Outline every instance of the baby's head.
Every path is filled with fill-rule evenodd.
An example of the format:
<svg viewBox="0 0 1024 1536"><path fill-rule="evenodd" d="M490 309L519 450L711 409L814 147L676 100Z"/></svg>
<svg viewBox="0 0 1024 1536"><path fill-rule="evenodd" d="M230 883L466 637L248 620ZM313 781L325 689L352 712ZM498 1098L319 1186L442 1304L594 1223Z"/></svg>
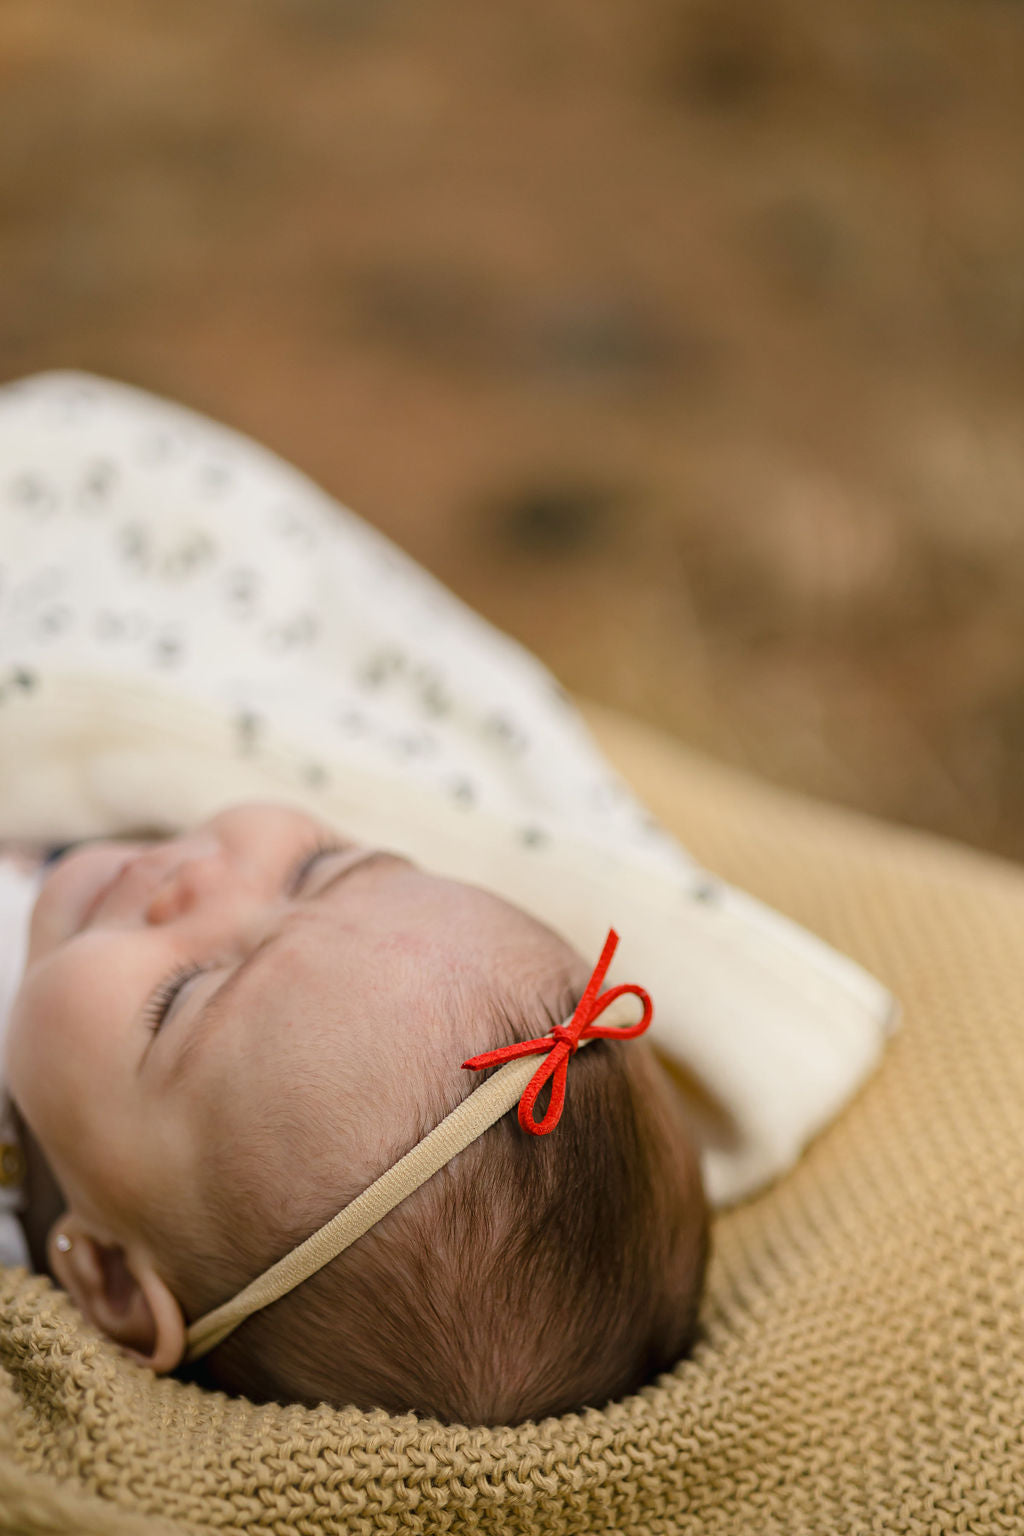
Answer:
<svg viewBox="0 0 1024 1536"><path fill-rule="evenodd" d="M97 1327L158 1371L180 1365L188 1322L217 1306L328 1220L429 1131L482 1080L459 1065L470 1055L543 1033L571 1014L593 965L540 923L487 892L428 874L395 855L346 842L298 810L244 805L166 842L88 844L62 859L48 879L33 912L28 961L11 1019L7 1061L12 1095L67 1202L48 1249L53 1273ZM563 1119L550 1136L526 1136L511 1112L321 1271L243 1324L207 1358L206 1379L249 1396L415 1411L467 1422L511 1422L606 1402L666 1369L690 1347L706 1253L707 1220L697 1161L669 1081L643 1040L593 1043L573 1058Z"/></svg>

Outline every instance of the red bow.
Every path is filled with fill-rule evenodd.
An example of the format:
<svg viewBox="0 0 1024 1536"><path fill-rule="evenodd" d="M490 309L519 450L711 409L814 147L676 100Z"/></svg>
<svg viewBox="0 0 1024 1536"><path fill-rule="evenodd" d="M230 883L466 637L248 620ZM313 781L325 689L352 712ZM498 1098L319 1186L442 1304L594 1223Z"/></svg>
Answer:
<svg viewBox="0 0 1024 1536"><path fill-rule="evenodd" d="M518 1118L523 1130L536 1135L548 1134L557 1124L563 1108L569 1058L574 1054L581 1039L597 1037L631 1039L647 1029L653 1016L653 1006L647 991L635 984L619 985L599 994L599 990L618 943L618 934L610 930L600 957L570 1021L556 1026L546 1036L514 1044L478 1055L461 1064L466 1069L481 1070L529 1055L545 1052L547 1056L527 1085L519 1103ZM644 1010L640 1021L628 1027L598 1026L594 1022L616 998L631 993L642 1001ZM549 1077L552 1081L550 1101L546 1113L538 1123L533 1116L534 1103Z"/></svg>

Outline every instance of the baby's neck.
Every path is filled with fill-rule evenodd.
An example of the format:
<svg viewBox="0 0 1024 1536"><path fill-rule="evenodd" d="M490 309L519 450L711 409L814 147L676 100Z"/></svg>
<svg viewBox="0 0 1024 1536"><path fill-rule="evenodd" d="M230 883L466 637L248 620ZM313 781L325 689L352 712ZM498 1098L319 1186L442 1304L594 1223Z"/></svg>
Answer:
<svg viewBox="0 0 1024 1536"><path fill-rule="evenodd" d="M66 1208L66 1201L38 1144L15 1107L19 1139L26 1165L25 1194L25 1208L20 1216L34 1270L49 1273L46 1251L46 1241L50 1228Z"/></svg>

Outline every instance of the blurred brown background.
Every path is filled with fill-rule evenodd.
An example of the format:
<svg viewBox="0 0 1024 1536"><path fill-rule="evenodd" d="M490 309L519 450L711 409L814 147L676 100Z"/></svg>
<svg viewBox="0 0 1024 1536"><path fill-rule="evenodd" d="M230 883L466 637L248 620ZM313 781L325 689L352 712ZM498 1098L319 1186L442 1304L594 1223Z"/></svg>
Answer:
<svg viewBox="0 0 1024 1536"><path fill-rule="evenodd" d="M699 746L784 782L1024 857L1024 6L1007 0L523 0L511 7L431 0L4 0L0 8L0 379L52 366L78 366L142 384L235 424L293 460L409 550L472 604L537 650L569 686L663 724Z"/></svg>

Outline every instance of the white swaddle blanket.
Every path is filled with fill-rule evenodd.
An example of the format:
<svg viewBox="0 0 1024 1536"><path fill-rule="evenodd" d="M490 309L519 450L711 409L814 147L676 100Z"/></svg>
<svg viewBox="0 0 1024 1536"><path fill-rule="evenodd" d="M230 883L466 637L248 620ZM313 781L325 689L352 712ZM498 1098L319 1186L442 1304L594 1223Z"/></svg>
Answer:
<svg viewBox="0 0 1024 1536"><path fill-rule="evenodd" d="M59 840L147 827L173 829L243 797L275 797L303 804L359 839L400 850L436 871L485 886L550 922L593 962L611 925L622 937L610 980L639 981L655 998L654 1043L684 1064L700 1086L690 1106L710 1197L718 1206L749 1194L790 1166L808 1140L832 1118L875 1065L895 1013L892 998L873 978L812 935L706 873L654 821L603 760L563 691L532 656L476 616L398 550L275 456L227 429L142 393L86 376L53 373L0 389L0 835Z"/></svg>

